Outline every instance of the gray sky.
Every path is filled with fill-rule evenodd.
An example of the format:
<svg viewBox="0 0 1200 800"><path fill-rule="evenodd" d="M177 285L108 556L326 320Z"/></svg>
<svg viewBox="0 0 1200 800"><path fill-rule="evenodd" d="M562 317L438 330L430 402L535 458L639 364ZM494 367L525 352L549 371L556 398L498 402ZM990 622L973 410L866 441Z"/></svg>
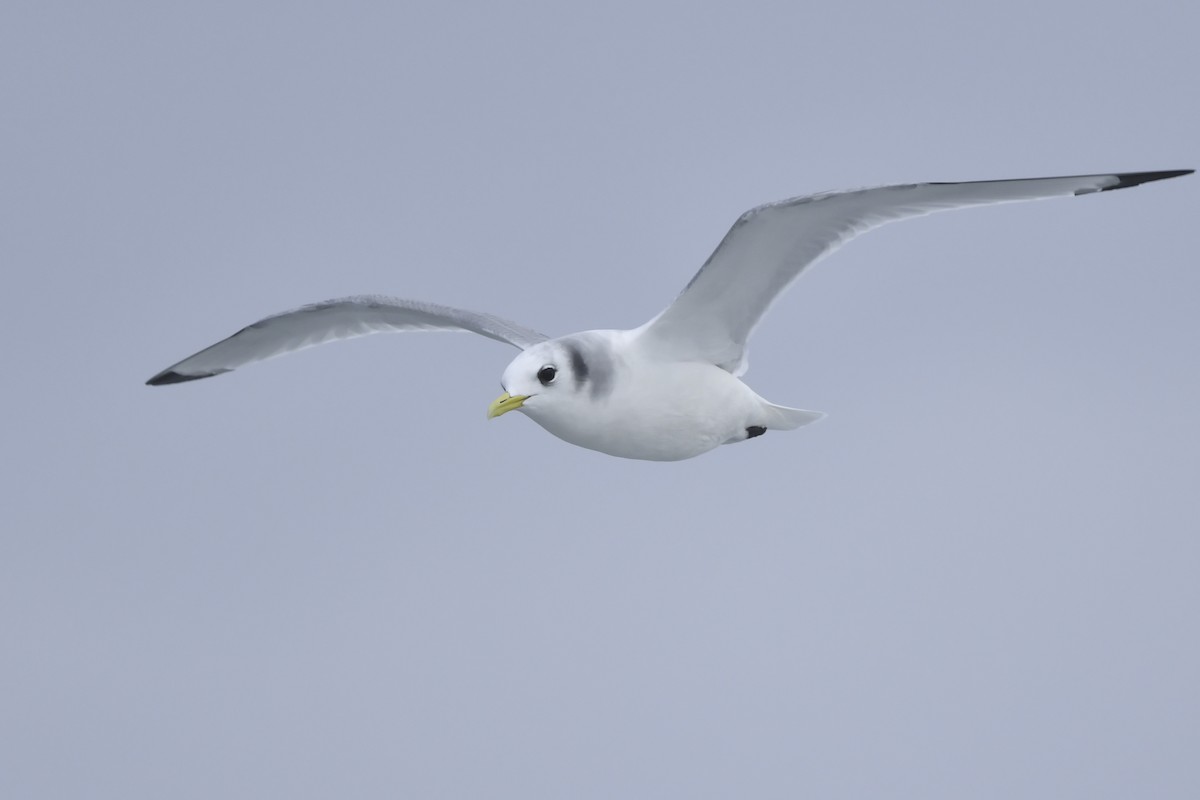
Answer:
<svg viewBox="0 0 1200 800"><path fill-rule="evenodd" d="M377 337L312 350L209 381L155 390L141 385L152 373L268 313L333 296L374 291L493 311L552 334L639 324L667 305L745 208L796 194L871 184L1198 167L1197 12L1188 3L732 4L55 3L8 0L0 13L0 251L5 369L0 560L0 795L7 798L632 797L1188 798L1200 796L1200 596L1198 180L1193 177L1100 196L967 211L903 223L858 240L806 275L774 309L754 339L747 382L770 401L829 412L827 420L674 464L628 462L568 446L519 415L484 420L512 349L472 336Z"/></svg>

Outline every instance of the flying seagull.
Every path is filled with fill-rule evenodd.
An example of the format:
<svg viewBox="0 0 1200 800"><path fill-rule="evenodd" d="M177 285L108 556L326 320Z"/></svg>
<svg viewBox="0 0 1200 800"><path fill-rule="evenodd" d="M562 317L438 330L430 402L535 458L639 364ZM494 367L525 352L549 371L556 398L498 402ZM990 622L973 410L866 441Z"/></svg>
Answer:
<svg viewBox="0 0 1200 800"><path fill-rule="evenodd" d="M770 305L804 269L855 236L889 222L955 208L1108 191L1190 174L1183 170L969 182L908 184L810 195L759 206L742 215L674 303L638 329L588 331L552 338L493 315L387 296L353 296L312 304L264 318L148 379L147 385L172 384L215 376L248 364L330 341L376 333L428 330L473 332L521 349L500 380L504 393L487 408L489 419L518 409L555 436L575 445L624 458L670 461L692 458L722 445L744 441L772 430L791 430L821 419L821 413L776 405L764 400L739 379L746 369L746 342Z"/></svg>

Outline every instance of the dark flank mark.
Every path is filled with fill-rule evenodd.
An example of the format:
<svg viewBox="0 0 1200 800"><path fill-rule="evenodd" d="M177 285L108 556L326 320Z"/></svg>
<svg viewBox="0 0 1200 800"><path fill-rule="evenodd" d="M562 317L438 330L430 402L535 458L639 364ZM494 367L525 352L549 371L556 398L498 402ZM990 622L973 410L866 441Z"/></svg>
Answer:
<svg viewBox="0 0 1200 800"><path fill-rule="evenodd" d="M157 375L146 381L146 385L154 386L181 383L215 376L230 370L221 370L200 374L188 375L175 372L171 370L167 370Z"/></svg>
<svg viewBox="0 0 1200 800"><path fill-rule="evenodd" d="M579 348L571 344L566 345L569 354L572 370L577 384L583 384L587 379L589 375L589 368Z"/></svg>
<svg viewBox="0 0 1200 800"><path fill-rule="evenodd" d="M1132 173L1116 174L1119 182L1100 191L1108 191L1126 188L1149 182L1192 174L1194 170L1189 169L1185 170L1178 170Z"/></svg>
<svg viewBox="0 0 1200 800"><path fill-rule="evenodd" d="M767 428L762 426L748 426L746 429L748 439L763 435L766 432Z"/></svg>

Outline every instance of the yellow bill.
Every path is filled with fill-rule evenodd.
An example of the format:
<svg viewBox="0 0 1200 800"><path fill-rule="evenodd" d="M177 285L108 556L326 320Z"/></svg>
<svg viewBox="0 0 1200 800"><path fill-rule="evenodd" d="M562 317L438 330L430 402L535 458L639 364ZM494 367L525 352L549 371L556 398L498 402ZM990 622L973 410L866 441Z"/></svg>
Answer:
<svg viewBox="0 0 1200 800"><path fill-rule="evenodd" d="M520 408L529 396L525 395L512 396L507 393L504 393L489 405L486 418L491 419L500 416L510 411Z"/></svg>

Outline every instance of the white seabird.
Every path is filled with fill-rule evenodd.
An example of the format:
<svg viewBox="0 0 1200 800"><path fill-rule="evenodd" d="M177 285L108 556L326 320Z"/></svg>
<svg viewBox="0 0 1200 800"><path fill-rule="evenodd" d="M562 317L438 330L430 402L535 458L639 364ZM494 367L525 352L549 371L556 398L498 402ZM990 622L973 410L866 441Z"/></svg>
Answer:
<svg viewBox="0 0 1200 800"><path fill-rule="evenodd" d="M892 221L955 208L1108 191L1190 174L1193 169L974 182L909 184L811 195L760 206L743 214L677 299L655 318L634 330L596 330L552 338L492 315L386 296L357 296L326 301L270 316L150 377L148 385L165 385L214 376L250 363L330 341L375 333L423 330L468 331L519 347L522 352L506 367L501 380L504 393L488 407L489 419L518 409L555 436L575 445L626 458L667 461L691 458L721 445L750 439L770 430L791 430L820 419L824 414L776 405L761 398L739 379L746 367L746 342L771 303L805 268L858 234Z"/></svg>

